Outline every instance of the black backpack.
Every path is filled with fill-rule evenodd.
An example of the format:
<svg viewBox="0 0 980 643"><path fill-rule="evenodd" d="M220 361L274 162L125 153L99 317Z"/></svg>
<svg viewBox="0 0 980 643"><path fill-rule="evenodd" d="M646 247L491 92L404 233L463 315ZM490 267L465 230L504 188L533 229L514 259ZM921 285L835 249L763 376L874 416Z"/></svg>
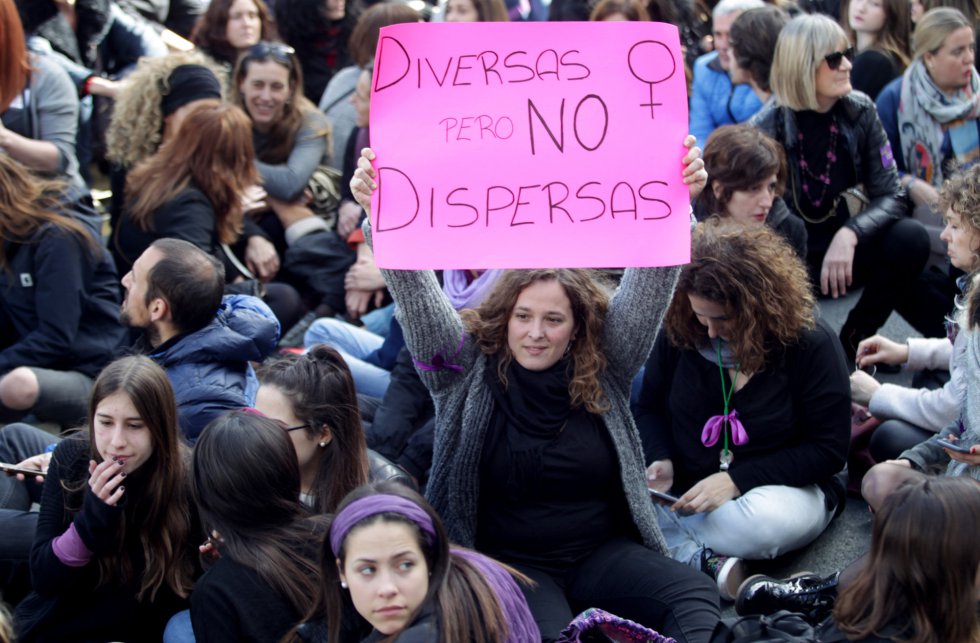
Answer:
<svg viewBox="0 0 980 643"><path fill-rule="evenodd" d="M783 610L770 615L756 615L724 619L718 623L709 643L760 643L777 641L782 642L809 643L846 643L847 639L828 622L819 626L813 626L800 614Z"/></svg>

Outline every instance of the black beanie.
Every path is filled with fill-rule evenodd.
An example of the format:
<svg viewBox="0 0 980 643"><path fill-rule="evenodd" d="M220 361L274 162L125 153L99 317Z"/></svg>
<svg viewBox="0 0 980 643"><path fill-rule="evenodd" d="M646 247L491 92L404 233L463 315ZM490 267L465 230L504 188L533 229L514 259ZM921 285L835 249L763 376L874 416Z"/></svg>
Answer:
<svg viewBox="0 0 980 643"><path fill-rule="evenodd" d="M204 99L221 99L221 88L218 80L210 69L201 65L193 64L187 64L175 68L169 77L168 82L170 89L162 98L162 112L165 117L172 114L181 107L193 101Z"/></svg>

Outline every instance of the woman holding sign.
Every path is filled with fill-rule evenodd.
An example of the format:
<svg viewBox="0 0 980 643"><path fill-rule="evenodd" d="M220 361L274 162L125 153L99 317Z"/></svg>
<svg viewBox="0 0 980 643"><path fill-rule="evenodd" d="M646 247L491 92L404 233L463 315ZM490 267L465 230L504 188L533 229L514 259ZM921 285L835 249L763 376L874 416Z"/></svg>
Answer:
<svg viewBox="0 0 980 643"><path fill-rule="evenodd" d="M595 606L638 622L683 642L708 641L718 615L717 590L704 574L669 559L647 491L640 441L629 410L630 384L652 346L679 272L677 268L630 268L611 300L586 270L506 270L482 305L461 315L450 304L431 271L383 270L384 278L398 306L398 317L421 377L436 401L436 433L434 458L427 496L445 521L451 540L480 550L518 569L537 583L525 593L544 640L554 640L576 612ZM372 151L365 149L350 187L365 210L377 185ZM683 177L694 197L703 189L707 178L698 148L692 148L684 160Z"/></svg>
<svg viewBox="0 0 980 643"><path fill-rule="evenodd" d="M876 332L917 279L929 255L929 240L923 225L908 218L892 151L874 105L864 94L853 92L849 77L854 53L840 25L823 15L804 15L791 20L778 36L770 81L776 101L755 116L751 122L785 147L790 168L784 198L791 211L805 221L808 235L807 256L811 276L824 296L838 297L854 287L864 286L864 291L841 329L840 338L848 358L853 361L858 342Z"/></svg>

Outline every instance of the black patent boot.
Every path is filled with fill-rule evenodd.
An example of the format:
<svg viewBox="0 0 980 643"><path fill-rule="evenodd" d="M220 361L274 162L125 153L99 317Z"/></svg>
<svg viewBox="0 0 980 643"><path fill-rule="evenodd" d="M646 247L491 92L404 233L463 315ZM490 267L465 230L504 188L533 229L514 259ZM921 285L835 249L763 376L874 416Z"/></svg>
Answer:
<svg viewBox="0 0 980 643"><path fill-rule="evenodd" d="M836 601L839 572L823 578L813 574L807 574L785 580L781 580L762 575L755 575L745 580L740 587L736 598L735 609L739 615L771 614L780 610L787 610L800 613L813 623L818 623L830 615Z"/></svg>

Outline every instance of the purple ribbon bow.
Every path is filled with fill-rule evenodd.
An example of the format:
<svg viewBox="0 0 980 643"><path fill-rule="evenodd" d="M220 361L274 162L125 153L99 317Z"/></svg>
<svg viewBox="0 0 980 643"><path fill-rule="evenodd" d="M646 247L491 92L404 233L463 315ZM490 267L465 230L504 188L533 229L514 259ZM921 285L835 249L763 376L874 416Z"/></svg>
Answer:
<svg viewBox="0 0 980 643"><path fill-rule="evenodd" d="M715 445L720 437L726 423L731 427L732 433L732 440L735 445L742 445L748 442L748 436L743 425L738 419L738 414L737 410L733 410L726 415L720 415L712 416L705 424L703 429L701 438L702 442L707 448Z"/></svg>
<svg viewBox="0 0 980 643"><path fill-rule="evenodd" d="M450 358L444 357L442 353L438 352L431 357L431 362L427 362L413 358L413 362L418 369L428 372L433 372L441 370L451 370L457 373L463 373L464 369L462 366L449 361L456 358L461 353L465 340L465 333L464 333L456 350Z"/></svg>

